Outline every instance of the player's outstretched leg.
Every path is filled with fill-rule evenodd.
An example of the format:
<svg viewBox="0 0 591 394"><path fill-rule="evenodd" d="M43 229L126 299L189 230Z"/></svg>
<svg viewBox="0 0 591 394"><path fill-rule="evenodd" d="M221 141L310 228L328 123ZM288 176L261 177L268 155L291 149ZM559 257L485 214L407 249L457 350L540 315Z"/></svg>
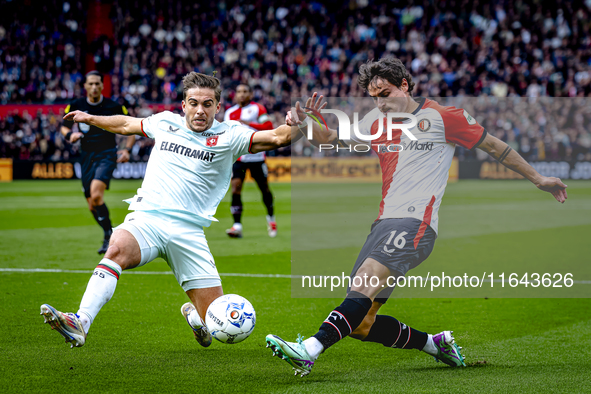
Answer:
<svg viewBox="0 0 591 394"><path fill-rule="evenodd" d="M299 337L297 343L286 342L279 337L274 335L269 335L266 337L268 346L272 348L275 356L278 350L283 359L296 369L296 374L301 373L303 377L309 373L320 353L347 336L360 325L370 309L372 305L371 299L361 293L351 290L341 305L331 312L320 327L319 331L313 336L305 340Z"/></svg>
<svg viewBox="0 0 591 394"><path fill-rule="evenodd" d="M303 342L303 337L299 334L296 343L288 342L277 336L271 334L266 336L267 349L270 347L273 352L273 356L278 356L290 364L295 372L295 375L300 374L302 377L309 374L314 364L314 359L309 355Z"/></svg>
<svg viewBox="0 0 591 394"><path fill-rule="evenodd" d="M212 336L203 322L197 311L192 303L188 302L181 307L181 312L185 318L188 324L193 331L195 338L200 345L204 347L210 346L212 342Z"/></svg>
<svg viewBox="0 0 591 394"><path fill-rule="evenodd" d="M86 334L80 321L79 316L73 313L63 313L59 311L47 304L43 304L41 307L41 312L40 314L44 316L45 323L49 323L52 329L55 330L65 338L66 342L71 344L71 348L76 347L80 347L84 345L86 338Z"/></svg>
<svg viewBox="0 0 591 394"><path fill-rule="evenodd" d="M410 327L391 316L377 315L373 323L365 321L360 325L360 329L351 334L352 337L363 341L380 343L386 347L390 348L407 349L415 349L423 351L433 356L437 361L441 361L448 365L453 367L460 366L465 366L463 357L450 331L445 331L436 335L432 335L422 332Z"/></svg>
<svg viewBox="0 0 591 394"><path fill-rule="evenodd" d="M57 330L61 335L65 337L67 342L71 342L73 347L79 347L84 345L87 334L94 319L100 310L111 298L115 291L118 280L123 269L116 263L108 258L103 258L94 271L89 281L81 302L80 307L77 313L63 313L58 311L46 304L41 305L41 313L45 318L45 322L50 324L52 328Z"/></svg>
<svg viewBox="0 0 591 394"><path fill-rule="evenodd" d="M70 317L77 330L82 330L82 334L77 335L86 338L90 327L100 310L111 298L115 291L119 277L124 269L130 269L136 267L141 261L142 254L136 236L141 236L139 230L135 236L124 228L114 232L111 244L105 256L95 269L89 281L85 292L80 303L80 308L76 314L61 314L46 304L42 305L42 313L54 329L56 324L50 322L56 320L61 323L59 328L67 331L69 318L63 325L63 316ZM86 342L74 337L77 346L81 346ZM146 242L142 237L141 241L144 245ZM64 332L58 330L65 338ZM73 315L78 319L73 319Z"/></svg>

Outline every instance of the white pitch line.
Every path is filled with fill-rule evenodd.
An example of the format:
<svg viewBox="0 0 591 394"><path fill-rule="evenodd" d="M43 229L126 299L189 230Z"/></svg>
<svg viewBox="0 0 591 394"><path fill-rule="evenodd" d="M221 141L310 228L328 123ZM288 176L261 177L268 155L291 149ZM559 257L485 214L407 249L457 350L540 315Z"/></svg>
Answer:
<svg viewBox="0 0 591 394"><path fill-rule="evenodd" d="M34 273L69 273L92 274L93 270L75 270L53 269L47 269L35 268L31 269L19 268L0 268L0 272ZM249 277L272 278L299 278L302 276L296 276L280 274L267 274L245 273L219 273L220 276L235 277ZM124 271L123 274L150 275L172 275L172 271Z"/></svg>
<svg viewBox="0 0 591 394"><path fill-rule="evenodd" d="M53 269L31 268L33 269L19 268L0 268L0 272L35 273L71 273L92 274L93 270L75 270ZM276 278L297 279L302 278L302 275L268 274L246 273L218 273L222 277L240 277L263 278ZM172 275L172 271L124 271L123 274L148 275ZM573 280L573 284L591 284L591 280ZM318 277L322 278L325 276L317 275L311 275L310 278ZM494 279L493 282L498 283L503 282L501 279ZM488 278L483 281L489 283L492 281ZM430 278L423 278L421 279L429 281ZM504 280L505 283L510 283L509 280ZM562 284L564 282L557 282Z"/></svg>

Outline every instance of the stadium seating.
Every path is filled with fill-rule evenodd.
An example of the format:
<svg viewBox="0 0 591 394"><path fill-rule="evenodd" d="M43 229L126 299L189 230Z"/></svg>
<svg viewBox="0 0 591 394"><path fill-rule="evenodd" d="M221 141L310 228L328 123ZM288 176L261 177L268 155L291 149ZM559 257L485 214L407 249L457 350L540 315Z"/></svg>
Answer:
<svg viewBox="0 0 591 394"><path fill-rule="evenodd" d="M108 76L107 94L131 106L132 114L150 114L146 102L171 103L180 101L182 90L180 80L185 73L193 70L218 76L227 88L244 81L255 86L255 99L268 108L276 123L282 121L291 97L302 97L317 89L329 96L364 96L356 84L356 69L366 60L391 54L401 58L416 80L415 95L438 97L487 95L500 97L523 96L582 97L591 95L591 69L590 2L540 2L529 0L518 2L427 2L409 7L403 2L357 0L343 7L337 2L313 2L290 5L280 1L248 2L200 2L123 0L113 3L103 2L111 13L99 17L113 25L109 34L97 30L97 12L89 12L83 2L45 2L38 15L19 12L17 2L0 1L3 10L13 22L0 28L0 104L40 102L51 104L65 102L81 95L81 79L89 67L98 68ZM75 155L60 139L55 115L18 114L1 119L0 155L19 159ZM532 135L493 126L489 130L511 142L523 153L528 146L534 159L590 157L591 135L581 128L553 133L546 129ZM225 90L225 103L231 103L231 89Z"/></svg>

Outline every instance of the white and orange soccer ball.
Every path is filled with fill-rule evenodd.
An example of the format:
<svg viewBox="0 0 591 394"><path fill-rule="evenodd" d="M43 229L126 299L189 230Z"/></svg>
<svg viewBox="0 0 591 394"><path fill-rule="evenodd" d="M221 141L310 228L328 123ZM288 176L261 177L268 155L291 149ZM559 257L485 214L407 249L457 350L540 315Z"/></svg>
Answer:
<svg viewBox="0 0 591 394"><path fill-rule="evenodd" d="M206 326L213 337L222 343L232 344L241 342L247 338L252 332L255 326L256 316L255 311L251 303L243 297L235 294L228 294L220 297L213 301L208 308L205 321Z"/></svg>

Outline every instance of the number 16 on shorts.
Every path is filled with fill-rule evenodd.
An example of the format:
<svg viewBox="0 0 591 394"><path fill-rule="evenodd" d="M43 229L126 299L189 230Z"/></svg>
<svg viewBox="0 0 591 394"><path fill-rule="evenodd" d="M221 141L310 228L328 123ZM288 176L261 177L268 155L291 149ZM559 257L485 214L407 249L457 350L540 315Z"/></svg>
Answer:
<svg viewBox="0 0 591 394"><path fill-rule="evenodd" d="M406 244L406 239L405 237L408 233L405 231L400 232L396 237L397 230L391 231L388 239L383 248L385 252L389 254L394 252L398 249L403 249Z"/></svg>

